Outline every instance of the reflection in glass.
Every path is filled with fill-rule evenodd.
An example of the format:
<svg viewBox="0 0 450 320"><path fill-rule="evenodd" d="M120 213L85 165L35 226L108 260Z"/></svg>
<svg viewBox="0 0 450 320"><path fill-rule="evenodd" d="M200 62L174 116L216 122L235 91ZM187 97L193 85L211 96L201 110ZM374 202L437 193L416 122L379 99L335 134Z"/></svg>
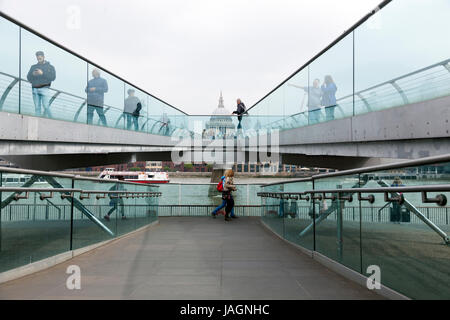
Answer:
<svg viewBox="0 0 450 320"><path fill-rule="evenodd" d="M27 80L31 83L32 87L32 93L35 109L35 116L41 116L41 108L43 111L43 117L48 116L46 117L52 118L52 116L49 108L50 106L50 90L51 82L56 79L56 72L54 67L49 62L45 60L45 56L43 51L37 51L36 54L37 63L31 66L28 72L27 76Z"/></svg>
<svg viewBox="0 0 450 320"><path fill-rule="evenodd" d="M125 95L124 90L125 89L123 81L111 75L107 72L89 64L89 74L91 78L89 80L85 90L90 97L88 95L87 123L92 124L96 124L110 127L123 129L125 121L123 115Z"/></svg>
<svg viewBox="0 0 450 320"><path fill-rule="evenodd" d="M78 121L78 110L85 104L85 94L84 90L86 78L86 63L73 55L26 30L21 29L21 76L22 80L21 85L21 113L26 114L70 121Z"/></svg>
<svg viewBox="0 0 450 320"><path fill-rule="evenodd" d="M351 33L344 38L310 64L309 69L309 78L312 84L308 94L311 99L311 103L315 105L320 97L320 109L311 109L310 121L314 123L333 120L353 115L353 42L353 33ZM320 86L320 91L314 86L314 82Z"/></svg>
<svg viewBox="0 0 450 320"><path fill-rule="evenodd" d="M101 122L105 126L107 126L106 118L104 114L103 108L104 104L104 95L108 90L108 86L107 82L104 78L100 77L100 70L96 68L92 70L92 79L88 81L87 86L85 90L87 94L87 124L93 124L94 111L96 112Z"/></svg>
<svg viewBox="0 0 450 320"><path fill-rule="evenodd" d="M131 131L132 125L135 131L139 131L139 119L140 113L142 109L142 105L141 101L135 94L135 89L130 88L126 91L128 95L124 102L124 112L126 124L126 129Z"/></svg>

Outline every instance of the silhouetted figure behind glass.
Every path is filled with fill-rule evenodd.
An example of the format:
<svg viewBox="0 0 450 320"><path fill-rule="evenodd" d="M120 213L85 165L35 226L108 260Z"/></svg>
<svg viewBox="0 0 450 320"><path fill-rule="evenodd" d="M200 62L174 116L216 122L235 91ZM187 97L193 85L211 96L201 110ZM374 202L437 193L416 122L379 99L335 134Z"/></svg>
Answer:
<svg viewBox="0 0 450 320"><path fill-rule="evenodd" d="M322 90L320 86L320 80L316 78L313 82L313 86L306 86L308 87L294 85L292 84L290 85L302 89L308 94L308 100L307 104L308 110L308 124L314 124L320 122L321 118L321 111L320 109L322 101Z"/></svg>
<svg viewBox="0 0 450 320"><path fill-rule="evenodd" d="M325 107L326 121L335 119L334 118L334 113L336 105L336 94L337 88L331 76L330 75L326 75L324 81L324 82L321 87L322 93L322 105Z"/></svg>
<svg viewBox="0 0 450 320"><path fill-rule="evenodd" d="M392 205L392 207L390 211L390 221L396 223L400 223L402 214L402 206L397 202L393 202ZM403 187L404 185L400 178L401 177L395 177L395 178L392 184L391 183L391 187Z"/></svg>
<svg viewBox="0 0 450 320"><path fill-rule="evenodd" d="M158 132L158 134L161 134L167 136L170 134L170 119L167 114L168 113L163 113L163 114L160 121L160 128Z"/></svg>
<svg viewBox="0 0 450 320"><path fill-rule="evenodd" d="M131 123L135 124L134 125L134 130L138 131L139 130L138 125L138 121L141 108L142 110L142 105L140 100L134 95L135 91L134 89L128 89L127 94L128 92L128 97L125 99L124 104L124 113L126 120L126 127L129 131L131 127Z"/></svg>
<svg viewBox="0 0 450 320"><path fill-rule="evenodd" d="M121 196L120 198L118 193L111 193L109 194L110 200L109 205L112 207L104 217L104 219L109 221L110 219L111 214L115 211L119 209L122 219L126 219L124 207L124 202L122 197ZM110 191L126 191L126 190L123 184L119 182L118 182L112 186L109 190ZM120 181L124 181L124 179L121 175L118 179Z"/></svg>
<svg viewBox="0 0 450 320"><path fill-rule="evenodd" d="M40 116L41 114L41 105L44 110L44 116L47 115L50 119L52 116L49 108L50 106L50 89L51 82L56 79L56 75L55 68L47 61L45 59L44 53L41 51L37 51L36 56L38 63L31 66L29 71L27 75L27 80L31 83L32 87L32 92L33 100L35 107L35 115Z"/></svg>
<svg viewBox="0 0 450 320"><path fill-rule="evenodd" d="M94 69L92 72L93 79L89 80L85 91L87 94L87 123L92 124L94 113L96 111L102 124L105 126L107 126L106 120L103 109L104 103L104 95L108 90L108 85L106 80L100 77L100 72L98 69Z"/></svg>

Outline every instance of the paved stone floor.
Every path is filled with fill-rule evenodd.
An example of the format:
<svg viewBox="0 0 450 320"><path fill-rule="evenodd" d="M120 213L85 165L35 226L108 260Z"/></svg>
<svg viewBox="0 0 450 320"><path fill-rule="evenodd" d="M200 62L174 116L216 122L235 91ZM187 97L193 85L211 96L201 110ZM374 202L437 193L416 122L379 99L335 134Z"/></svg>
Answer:
<svg viewBox="0 0 450 320"><path fill-rule="evenodd" d="M214 219L207 217L176 217L172 218L160 218L160 224L77 257L69 261L35 274L0 285L0 299L203 299L382 299L378 295L336 274L284 242L263 227L257 218L242 218L226 223L221 218ZM81 290L67 290L66 285L67 276L66 270L69 265L78 265L81 270Z"/></svg>

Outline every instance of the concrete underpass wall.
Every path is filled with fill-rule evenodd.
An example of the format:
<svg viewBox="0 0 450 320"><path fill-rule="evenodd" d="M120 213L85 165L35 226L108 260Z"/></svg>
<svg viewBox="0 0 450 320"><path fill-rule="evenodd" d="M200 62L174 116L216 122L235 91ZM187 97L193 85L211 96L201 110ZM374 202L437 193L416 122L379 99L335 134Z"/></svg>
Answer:
<svg viewBox="0 0 450 320"><path fill-rule="evenodd" d="M280 132L280 153L292 155L284 158L288 161L292 161L296 154L307 156L334 156L359 158L363 163L371 158L412 159L441 155L450 153L450 96L388 109L304 127L287 130Z"/></svg>
<svg viewBox="0 0 450 320"><path fill-rule="evenodd" d="M176 142L172 137L154 135L145 133L70 122L3 112L0 121L0 157L8 160L22 167L37 170L57 170L71 168L138 161L142 159L149 160L170 160L170 150Z"/></svg>

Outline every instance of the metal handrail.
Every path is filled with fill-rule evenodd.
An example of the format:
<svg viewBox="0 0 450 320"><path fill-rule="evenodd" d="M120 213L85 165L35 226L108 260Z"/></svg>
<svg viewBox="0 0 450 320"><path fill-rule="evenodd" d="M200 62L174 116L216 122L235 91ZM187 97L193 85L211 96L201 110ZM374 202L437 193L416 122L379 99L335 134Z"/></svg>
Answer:
<svg viewBox="0 0 450 320"><path fill-rule="evenodd" d="M83 191L81 189L65 188L38 188L18 187L0 187L0 192L51 192L66 192L64 193L71 192L79 192Z"/></svg>
<svg viewBox="0 0 450 320"><path fill-rule="evenodd" d="M96 194L121 194L130 195L134 198L139 196L150 197L158 197L162 196L162 192L142 191L132 191L120 190L112 191L90 190L86 190L70 188L39 188L17 187L0 187L0 192L16 192L16 200L22 198L22 196L17 196L21 193L26 193L28 199L28 193L32 192L43 193L48 193L52 196L45 195L44 198L52 198L54 192L69 194L71 198L75 192L80 193L80 197L84 199L83 195Z"/></svg>
<svg viewBox="0 0 450 320"><path fill-rule="evenodd" d="M353 199L352 194L357 192L359 201L367 201L374 204L375 198L372 194L366 197L362 197L362 193L384 193L384 201L388 203L392 202L396 202L401 205L405 205L421 220L441 237L446 244L450 244L450 237L434 223L426 217L409 202L404 198L403 193L422 192L422 203L434 203L441 207L447 205L447 198L444 194L440 194L433 198L427 198L427 192L450 191L450 184L444 185L431 185L404 187L384 187L385 182L380 181L382 187L378 188L362 188L340 189L307 190L303 192L259 192L256 196L280 199L290 199L311 201L306 198L302 199L301 195L311 194L311 200L316 200L331 199L332 201L341 200L351 202ZM326 196L327 193L331 193L332 196ZM348 194L344 197L340 194ZM392 194L395 196L388 196ZM319 194L319 196L314 195Z"/></svg>
<svg viewBox="0 0 450 320"><path fill-rule="evenodd" d="M353 93L339 98L336 100L338 105L332 106L326 106L312 110L312 111L316 111L320 110L324 108L336 107L341 113L345 115L343 110L339 106L338 102L349 98L354 96L358 96L363 102L370 111L370 105L367 101L362 95L364 93L383 86L388 85L392 85L394 89L398 92L406 104L409 103L407 98L405 94L401 89L397 81L404 79L423 72L440 66L446 68L450 73L450 69L447 68L447 66L450 62L450 58L442 61L420 69L414 71L404 75L395 78L381 83L376 85ZM285 121L291 118L301 115L305 115L311 112L310 110L306 110L308 111L304 111L292 114L276 121L270 123L267 125L275 124L281 121Z"/></svg>
<svg viewBox="0 0 450 320"><path fill-rule="evenodd" d="M89 194L119 194L117 193L124 194L151 194L149 193L156 194L161 194L161 192L143 191L136 191L118 190L103 191L101 190L81 190L82 193Z"/></svg>
<svg viewBox="0 0 450 320"><path fill-rule="evenodd" d="M61 213L61 209L60 206L59 206L55 204L47 198L46 197L44 198L40 198L44 200L58 211L58 215L59 214ZM36 193L39 193L42 197L42 193L38 192Z"/></svg>
<svg viewBox="0 0 450 320"><path fill-rule="evenodd" d="M431 185L396 187L365 188L358 188L336 189L326 189L308 190L301 192L261 192L257 193L258 196L265 197L280 197L293 195L294 196L312 194L320 194L335 193L339 194L344 193L356 193L360 194L367 193L399 193L397 192L406 193L411 193L418 192L425 193L429 192L450 191L450 184L443 185Z"/></svg>
<svg viewBox="0 0 450 320"><path fill-rule="evenodd" d="M0 173L4 172L5 173L22 174L26 174L40 176L49 176L54 177L67 178L77 180L85 180L98 182L105 183L109 183L111 182L123 184L138 185L142 186L142 184L133 182L117 180L109 180L91 177L83 177L78 175L70 174L58 173L54 172L42 171L26 169L16 168L4 167L0 167ZM152 187L159 188L159 185L152 185Z"/></svg>
<svg viewBox="0 0 450 320"><path fill-rule="evenodd" d="M81 97L68 92L57 89L50 87L49 89L56 92L55 94L56 96L62 94L70 96L81 100L85 102L88 100L84 97ZM14 76L0 71L0 74L6 76L13 78L15 80L19 81L23 81L28 83L30 82L26 79ZM106 107L114 109L118 111L122 112L124 111L116 107L105 104L104 103L104 107ZM54 95L53 98L56 98Z"/></svg>
<svg viewBox="0 0 450 320"><path fill-rule="evenodd" d="M262 185L265 187L278 185L291 183L306 182L311 182L315 180L332 177L336 177L341 176L358 174L363 173L370 175L371 173L375 173L375 171L388 170L409 167L420 166L430 164L435 164L447 162L450 162L450 154L445 154L447 155L442 155L422 158L418 159L411 160L407 160L391 163L379 165L364 167L355 169L351 169L329 173L325 173L314 175L309 178L291 179L286 181L280 182L276 182Z"/></svg>
<svg viewBox="0 0 450 320"><path fill-rule="evenodd" d="M53 102L60 94L63 94L75 98L80 99L82 103L80 107L76 110L73 120L76 122L82 109L87 105L87 98L85 97L78 96L74 94L64 91L50 87L49 89L55 92L50 101L49 107ZM116 121L114 128L117 128L119 122L124 116L124 111L121 109L107 104L103 104L105 115L108 110L112 109L120 113L120 115ZM5 73L0 71L0 75L3 75L14 79L10 86L12 87L16 85L19 81L23 81L28 83L30 82L26 79ZM146 123L150 120L157 120L150 117L146 117L139 115L142 120L146 120L145 123ZM2 103L7 97L3 97L5 98L0 100L0 111L3 107ZM187 116L185 113L181 116ZM174 127L173 123L171 126Z"/></svg>
<svg viewBox="0 0 450 320"><path fill-rule="evenodd" d="M442 61L423 68L417 70L409 73L390 80L384 82L368 88L359 91L354 93L354 95L357 95L374 89L383 86L390 84L417 74L437 67L439 66L443 66L447 65L450 61L450 59L447 59ZM352 94L345 96L338 99L338 100L342 100L353 96L353 94Z"/></svg>

